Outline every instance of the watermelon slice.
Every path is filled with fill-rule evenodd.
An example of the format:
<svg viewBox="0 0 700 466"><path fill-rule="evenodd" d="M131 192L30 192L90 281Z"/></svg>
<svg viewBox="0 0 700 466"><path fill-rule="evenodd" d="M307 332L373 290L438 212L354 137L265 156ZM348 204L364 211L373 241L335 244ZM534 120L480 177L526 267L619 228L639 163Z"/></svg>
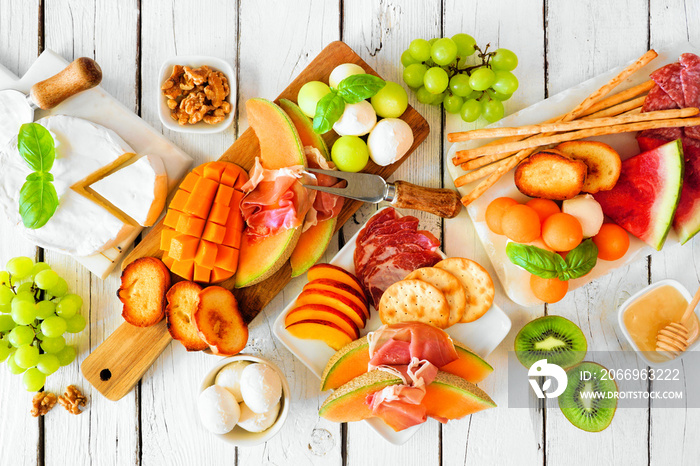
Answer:
<svg viewBox="0 0 700 466"><path fill-rule="evenodd" d="M700 231L700 141L687 137L683 137L683 150L685 162L685 171L683 185L679 202L673 224L675 230L679 237L679 241L683 244L685 243Z"/></svg>
<svg viewBox="0 0 700 466"><path fill-rule="evenodd" d="M683 179L683 155L680 138L654 149L630 158L622 162L621 172L617 183L613 189L594 194L595 199L600 203L604 213L619 225L657 250L661 249L669 232L679 200Z"/></svg>

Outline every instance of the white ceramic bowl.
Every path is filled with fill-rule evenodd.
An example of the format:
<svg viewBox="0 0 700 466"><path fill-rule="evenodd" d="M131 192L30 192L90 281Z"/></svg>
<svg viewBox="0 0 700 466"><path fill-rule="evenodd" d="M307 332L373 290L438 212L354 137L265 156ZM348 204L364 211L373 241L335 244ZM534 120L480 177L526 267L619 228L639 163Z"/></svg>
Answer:
<svg viewBox="0 0 700 466"><path fill-rule="evenodd" d="M278 366L266 359L255 356L243 354L234 356L223 359L210 370L203 379L200 389L200 393L213 384L218 373L224 366L236 361L250 361L256 363L262 363L268 365L276 371L280 377L282 384L282 393L280 411L274 424L265 431L258 433L249 432L237 425L233 430L228 433L219 435L213 434L225 441L237 445L235 446L250 447L255 446L265 442L276 435L282 427L288 415L291 397L289 387L285 376Z"/></svg>
<svg viewBox="0 0 700 466"><path fill-rule="evenodd" d="M677 281L669 279L664 279L648 286L633 295L624 302L619 309L618 314L618 322L620 327L628 342L637 353L638 357L651 367L663 367L681 359L690 351L695 350L700 344L700 339L697 340L676 358L669 360L655 360L654 355L641 351L633 340L624 322L624 314L631 304L639 298L652 290L665 285L671 286L677 289L688 302L692 301L692 297L685 287ZM700 314L698 314L696 309L696 314L700 319ZM649 354L652 358L647 357Z"/></svg>
<svg viewBox="0 0 700 466"><path fill-rule="evenodd" d="M158 113L162 124L167 128L173 131L189 133L210 134L217 133L225 130L232 124L235 114L235 96L232 95L237 86L235 82L236 76L233 69L230 64L220 58L204 56L188 55L190 56L175 56L166 60L161 67L156 89ZM223 72L228 79L231 92L226 100L232 105L232 110L222 122L212 125L201 122L191 125L180 125L171 116L171 111L167 105L167 98L161 94L161 85L171 76L173 67L178 64L184 66L189 66L194 68L206 65L215 70Z"/></svg>

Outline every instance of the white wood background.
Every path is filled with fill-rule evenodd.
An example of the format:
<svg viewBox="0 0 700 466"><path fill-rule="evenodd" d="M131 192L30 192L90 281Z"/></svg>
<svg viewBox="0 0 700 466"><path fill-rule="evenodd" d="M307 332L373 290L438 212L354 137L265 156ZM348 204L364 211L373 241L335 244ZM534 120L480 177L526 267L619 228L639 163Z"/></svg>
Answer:
<svg viewBox="0 0 700 466"><path fill-rule="evenodd" d="M506 109L513 112L636 57L648 49L687 40L700 44L700 2L688 0L602 0L577 2L562 0L198 0L0 0L0 63L21 76L45 47L70 60L81 55L95 58L104 69L104 88L194 157L197 163L216 159L247 126L243 103L255 95L273 99L329 41L343 39L385 78L401 82L400 54L414 37L432 38L466 31L483 44L501 45L518 53L520 88ZM77 362L49 378L46 390L60 391L71 382L84 388L90 400L87 412L74 418L58 407L42 420L29 416L31 395L23 390L20 378L0 368L0 465L259 465L367 465L374 464L429 465L521 465L600 464L635 465L700 464L700 413L696 410L619 409L610 428L599 434L587 434L571 426L558 410L497 408L443 426L431 420L403 447L391 446L362 423L340 425L321 420L316 413L325 395L319 395L315 377L270 335L271 322L302 285L295 280L253 321L247 351L269 357L285 369L294 397L288 421L279 435L260 447L237 449L205 433L198 423L195 402L199 380L216 360L204 354L187 354L177 342L165 351L134 391L117 403L104 399L81 378ZM498 289L496 301L513 319L513 331L488 360L497 370L482 385L499 404L506 404L506 360L515 334L525 322L547 313L562 315L580 324L593 350L626 348L615 324L617 305L651 281L674 277L693 291L698 285L699 239L688 245L641 261L577 290L555 305L529 309L518 308ZM224 58L237 69L238 114L233 129L220 135L190 136L162 129L156 113L158 69L165 58L178 54L206 54ZM101 282L69 258L36 249L12 231L6 221L0 221L0 264L18 254L44 258L69 279L71 289L84 296L90 327L75 340L81 361L120 324L116 273ZM436 187L453 185L443 163L446 132L468 126L432 107L421 106L412 95L409 99L430 122L431 134L395 177ZM468 256L488 266L487 258L472 228L420 214L423 226L442 238L446 254ZM346 225L325 256L330 258L375 210L366 206Z"/></svg>

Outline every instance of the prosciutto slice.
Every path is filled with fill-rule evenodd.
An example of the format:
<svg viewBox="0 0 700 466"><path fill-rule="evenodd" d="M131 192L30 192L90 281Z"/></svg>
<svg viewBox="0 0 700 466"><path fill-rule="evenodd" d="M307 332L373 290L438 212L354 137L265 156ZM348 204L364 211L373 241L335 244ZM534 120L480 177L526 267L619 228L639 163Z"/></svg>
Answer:
<svg viewBox="0 0 700 466"><path fill-rule="evenodd" d="M319 191L315 191L315 199L305 218L303 229L305 231L319 223L338 216L344 203L344 198L339 196ZM335 170L336 168L332 162L328 162L316 148L309 146L305 146L305 153L310 167L327 170ZM321 174L314 174L318 186L333 187L342 187L345 182L334 177Z"/></svg>

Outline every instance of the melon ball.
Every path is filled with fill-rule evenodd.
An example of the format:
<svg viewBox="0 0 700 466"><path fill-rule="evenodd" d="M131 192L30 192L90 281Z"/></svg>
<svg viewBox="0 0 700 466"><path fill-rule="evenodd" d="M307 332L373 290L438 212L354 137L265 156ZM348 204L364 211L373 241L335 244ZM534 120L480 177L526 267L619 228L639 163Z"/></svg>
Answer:
<svg viewBox="0 0 700 466"><path fill-rule="evenodd" d="M226 389L216 385L212 385L200 393L198 400L198 408L201 421L205 428L211 432L217 434L225 434L231 431L238 422L241 414L239 405L232 394Z"/></svg>
<svg viewBox="0 0 700 466"><path fill-rule="evenodd" d="M272 426L275 422L278 416L280 409L280 403L278 402L267 411L263 413L254 413L244 401L240 406L241 415L238 424L242 428L250 432L263 432Z"/></svg>
<svg viewBox="0 0 700 466"><path fill-rule="evenodd" d="M342 136L362 136L370 132L377 122L377 116L375 110L368 101L364 100L354 104L346 104L342 116L334 123L333 128L338 135Z"/></svg>
<svg viewBox="0 0 700 466"><path fill-rule="evenodd" d="M395 82L387 81L384 87L378 91L375 95L371 97L370 101L378 116L385 118L398 118L404 113L408 105L408 97L406 91L402 86Z"/></svg>
<svg viewBox="0 0 700 466"><path fill-rule="evenodd" d="M303 113L307 116L311 118L315 117L316 108L319 101L330 92L330 88L325 83L318 81L311 81L304 84L299 90L297 98L297 102Z"/></svg>
<svg viewBox="0 0 700 466"><path fill-rule="evenodd" d="M240 382L242 398L246 405L255 413L266 413L279 402L282 394L282 384L279 374L272 368L266 364L256 363L248 366L243 369Z"/></svg>
<svg viewBox="0 0 700 466"><path fill-rule="evenodd" d="M337 88L341 81L349 76L359 74L364 74L366 73L363 68L358 65L349 63L345 63L337 66L338 67L334 68L329 77L329 84L331 88L337 89Z"/></svg>
<svg viewBox="0 0 700 466"><path fill-rule="evenodd" d="M375 163L381 166L389 165L397 161L403 157L413 144L414 140L412 129L405 121L394 118L387 118L378 122L370 134L368 140L368 145L370 156Z"/></svg>
<svg viewBox="0 0 700 466"><path fill-rule="evenodd" d="M244 400L243 399L241 394L240 381L243 369L252 363L248 361L237 361L224 366L217 374L215 380L215 385L226 388L235 397L237 404Z"/></svg>
<svg viewBox="0 0 700 466"><path fill-rule="evenodd" d="M588 238L594 236L599 232L604 220L604 215L600 204L588 193L583 195L579 195L571 199L563 201L562 208L562 212L566 213L575 217L580 223L582 227L583 237Z"/></svg>

